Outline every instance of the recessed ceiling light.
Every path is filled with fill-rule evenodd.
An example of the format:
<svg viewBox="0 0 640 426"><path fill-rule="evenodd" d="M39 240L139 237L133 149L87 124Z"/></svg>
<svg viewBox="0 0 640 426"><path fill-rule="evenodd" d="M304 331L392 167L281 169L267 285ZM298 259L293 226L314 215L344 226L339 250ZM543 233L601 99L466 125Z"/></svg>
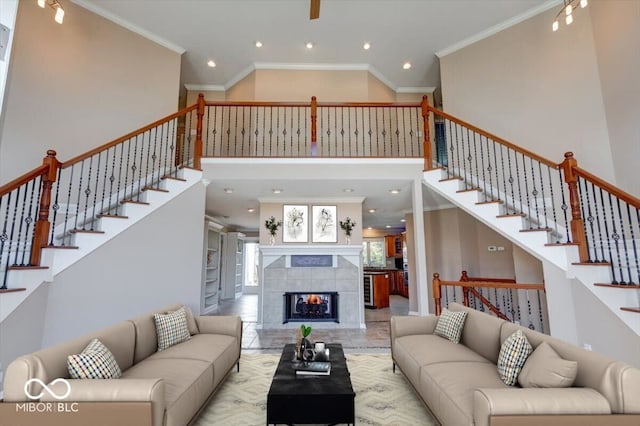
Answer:
<svg viewBox="0 0 640 426"><path fill-rule="evenodd" d="M258 40L258 41L255 42L255 46L259 48L263 46L262 42Z"/></svg>
<svg viewBox="0 0 640 426"><path fill-rule="evenodd" d="M369 209L368 212L371 213L375 213L376 211L376 209Z"/></svg>
<svg viewBox="0 0 640 426"><path fill-rule="evenodd" d="M209 60L207 63L208 66L213 68L216 67L216 63L212 60Z"/></svg>
<svg viewBox="0 0 640 426"><path fill-rule="evenodd" d="M342 192L348 193L350 193L354 192L354 189L350 188L346 188L342 190L344 191Z"/></svg>
<svg viewBox="0 0 640 426"><path fill-rule="evenodd" d="M365 42L363 46L364 51L365 50L369 50L371 46L370 44L371 43Z"/></svg>
<svg viewBox="0 0 640 426"><path fill-rule="evenodd" d="M370 226L366 229L371 230L374 228Z"/></svg>
<svg viewBox="0 0 640 426"><path fill-rule="evenodd" d="M255 209L253 208L249 208L246 210L250 213L256 212L255 211Z"/></svg>
<svg viewBox="0 0 640 426"><path fill-rule="evenodd" d="M306 44L306 48L308 49L312 49L314 46L312 42L307 42Z"/></svg>
<svg viewBox="0 0 640 426"><path fill-rule="evenodd" d="M392 189L388 191L392 194L398 194L402 191L399 189Z"/></svg>
<svg viewBox="0 0 640 426"><path fill-rule="evenodd" d="M391 228L391 225L386 225L385 228Z"/></svg>
<svg viewBox="0 0 640 426"><path fill-rule="evenodd" d="M228 194L229 194L233 193L233 189L231 188L224 188L224 192Z"/></svg>
<svg viewBox="0 0 640 426"><path fill-rule="evenodd" d="M407 70L411 68L411 66L412 66L410 62L405 62L403 65L403 69Z"/></svg>
<svg viewBox="0 0 640 426"><path fill-rule="evenodd" d="M282 189L272 189L272 193L275 194L280 194L282 191Z"/></svg>
<svg viewBox="0 0 640 426"><path fill-rule="evenodd" d="M406 219L401 219L400 221L401 223L405 223L406 221Z"/></svg>

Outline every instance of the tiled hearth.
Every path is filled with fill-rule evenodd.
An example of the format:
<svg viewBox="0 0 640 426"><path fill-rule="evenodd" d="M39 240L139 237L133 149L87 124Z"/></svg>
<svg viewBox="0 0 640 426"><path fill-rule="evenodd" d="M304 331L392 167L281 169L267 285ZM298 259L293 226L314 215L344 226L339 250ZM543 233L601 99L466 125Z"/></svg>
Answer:
<svg viewBox="0 0 640 426"><path fill-rule="evenodd" d="M313 321L313 327L317 329L328 328L364 328L364 308L362 300L362 281L361 246L325 245L310 245L306 246L261 246L262 284L260 296L257 327L262 329L299 328L299 322L285 322L286 309L282 299L286 292L296 292L309 294L335 292L339 294L337 310L339 320Z"/></svg>

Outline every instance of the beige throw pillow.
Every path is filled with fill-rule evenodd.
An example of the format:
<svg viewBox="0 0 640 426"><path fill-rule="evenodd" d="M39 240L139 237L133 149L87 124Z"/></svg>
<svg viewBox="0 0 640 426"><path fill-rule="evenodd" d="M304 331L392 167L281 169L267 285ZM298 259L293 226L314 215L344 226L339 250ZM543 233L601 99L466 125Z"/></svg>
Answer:
<svg viewBox="0 0 640 426"><path fill-rule="evenodd" d="M538 346L528 358L523 367L518 377L519 384L523 387L549 388L572 387L577 374L577 362L562 359L548 343L544 342Z"/></svg>

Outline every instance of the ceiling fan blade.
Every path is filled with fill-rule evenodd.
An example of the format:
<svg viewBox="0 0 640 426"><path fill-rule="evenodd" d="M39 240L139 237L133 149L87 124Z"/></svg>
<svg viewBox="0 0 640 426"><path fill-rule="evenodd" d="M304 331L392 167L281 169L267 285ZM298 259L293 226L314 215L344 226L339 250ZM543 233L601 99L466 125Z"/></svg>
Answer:
<svg viewBox="0 0 640 426"><path fill-rule="evenodd" d="M310 0L310 18L311 20L316 19L318 19L320 15L320 0Z"/></svg>

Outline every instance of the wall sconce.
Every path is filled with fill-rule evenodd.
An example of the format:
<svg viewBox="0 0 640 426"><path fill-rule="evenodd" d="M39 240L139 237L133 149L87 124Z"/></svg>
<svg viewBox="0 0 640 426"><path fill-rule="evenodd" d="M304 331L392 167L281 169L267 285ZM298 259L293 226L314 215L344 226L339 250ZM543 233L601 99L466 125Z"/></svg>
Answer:
<svg viewBox="0 0 640 426"><path fill-rule="evenodd" d="M55 14L54 19L57 23L62 24L64 19L64 14L65 14L64 10L61 5L57 0L37 0L37 4L42 8L44 8L48 5L55 10Z"/></svg>

